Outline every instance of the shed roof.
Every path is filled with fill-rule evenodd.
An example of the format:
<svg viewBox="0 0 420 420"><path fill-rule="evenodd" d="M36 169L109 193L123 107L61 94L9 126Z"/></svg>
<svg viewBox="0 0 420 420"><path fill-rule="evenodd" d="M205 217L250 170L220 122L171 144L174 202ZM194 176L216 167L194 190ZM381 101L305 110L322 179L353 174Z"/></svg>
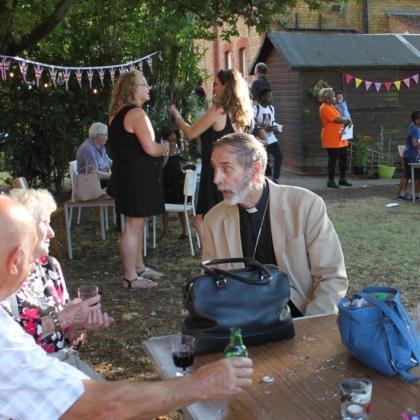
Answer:
<svg viewBox="0 0 420 420"><path fill-rule="evenodd" d="M273 32L267 34L251 66L250 72L252 75L256 63L266 61L268 55L273 47L283 56L291 70L307 70L344 68L405 69L420 69L420 35L376 34L313 34Z"/></svg>

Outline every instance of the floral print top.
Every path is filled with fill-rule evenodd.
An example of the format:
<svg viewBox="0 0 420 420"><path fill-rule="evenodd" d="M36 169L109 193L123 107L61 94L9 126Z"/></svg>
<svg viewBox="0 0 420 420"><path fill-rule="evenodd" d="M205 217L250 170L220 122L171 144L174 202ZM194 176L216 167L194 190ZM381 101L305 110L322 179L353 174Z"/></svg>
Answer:
<svg viewBox="0 0 420 420"><path fill-rule="evenodd" d="M59 351L67 347L78 348L83 344L85 338L85 334L76 340L69 342L67 335L72 329L66 328L59 332L55 332L42 338L42 317L47 316L52 311L60 312L69 301L69 296L61 269L60 265L56 259L50 256L46 256L39 259L34 265L30 273L28 278L22 285L15 295L20 319L15 319L29 335L33 336L35 340L47 353L51 353ZM7 300L0 303L13 317L10 302Z"/></svg>

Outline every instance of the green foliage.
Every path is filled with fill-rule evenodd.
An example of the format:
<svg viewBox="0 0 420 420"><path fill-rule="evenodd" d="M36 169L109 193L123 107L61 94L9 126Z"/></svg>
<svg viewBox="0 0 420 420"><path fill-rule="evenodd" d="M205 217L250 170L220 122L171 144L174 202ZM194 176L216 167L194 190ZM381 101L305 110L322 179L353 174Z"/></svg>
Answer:
<svg viewBox="0 0 420 420"><path fill-rule="evenodd" d="M363 166L366 164L367 158L370 148L371 142L373 141L373 137L366 135L362 135L358 134L357 137L357 143L356 143L354 152L353 157L353 162L355 166Z"/></svg>

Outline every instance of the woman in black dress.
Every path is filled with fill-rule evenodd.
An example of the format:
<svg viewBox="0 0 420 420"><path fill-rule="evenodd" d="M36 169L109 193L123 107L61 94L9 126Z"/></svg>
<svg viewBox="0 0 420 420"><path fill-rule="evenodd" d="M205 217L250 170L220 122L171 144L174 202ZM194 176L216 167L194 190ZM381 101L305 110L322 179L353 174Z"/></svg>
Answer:
<svg viewBox="0 0 420 420"><path fill-rule="evenodd" d="M217 187L213 182L214 172L210 161L213 145L224 135L239 131L243 131L252 124L253 116L253 111L248 86L238 70L228 69L218 71L214 87L214 103L198 121L192 126L186 123L174 105L170 105L169 112L175 119L176 124L189 140L200 137L202 150L202 168L197 208L197 214L194 219L194 225L203 243L204 229L203 217L212 207L223 200L222 194L218 191Z"/></svg>
<svg viewBox="0 0 420 420"><path fill-rule="evenodd" d="M170 150L170 154L164 168L163 181L163 190L165 203L172 204L184 204L184 196L183 192L185 177L185 173L182 168L182 155L179 149L179 132L177 133L173 130L164 126L161 131L162 139L168 141ZM182 229L181 239L189 239L186 221L184 213L178 213ZM168 212L164 212L162 216L163 233L163 237L168 236L168 228L169 216Z"/></svg>
<svg viewBox="0 0 420 420"><path fill-rule="evenodd" d="M112 92L112 99L109 108L109 145L113 160L112 172L109 189L115 199L116 208L117 212L125 216L124 230L120 242L120 251L123 267L124 275L122 287L129 288L150 288L158 285L148 277L159 277L164 274L144 266L142 245L143 241L143 230L148 217L161 214L165 211L162 186L163 156L169 155L169 147L155 141L155 135L151 122L141 107L149 98L150 87L142 74L137 69L120 75Z"/></svg>

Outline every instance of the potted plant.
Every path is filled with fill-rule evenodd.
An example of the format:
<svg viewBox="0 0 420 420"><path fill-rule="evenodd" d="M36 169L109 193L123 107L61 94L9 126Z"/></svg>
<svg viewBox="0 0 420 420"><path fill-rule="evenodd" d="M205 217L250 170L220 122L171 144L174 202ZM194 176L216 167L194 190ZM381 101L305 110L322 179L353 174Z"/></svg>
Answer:
<svg viewBox="0 0 420 420"><path fill-rule="evenodd" d="M373 142L373 137L366 135L359 134L356 136L357 142L355 145L353 154L352 159L354 166L354 170L357 175L364 175L365 166L370 147L369 149L370 142Z"/></svg>
<svg viewBox="0 0 420 420"><path fill-rule="evenodd" d="M391 150L391 137L389 140L388 145L388 149L387 153L383 153L383 128L381 125L381 131L380 135L381 139L378 145L379 150L380 154L379 153L378 168L378 177L381 179L392 179L396 168L393 164L393 161L390 150Z"/></svg>
<svg viewBox="0 0 420 420"><path fill-rule="evenodd" d="M309 95L313 97L314 99L319 100L318 97L320 91L324 88L328 88L329 86L327 82L322 80L319 80L315 85L308 89L308 91Z"/></svg>

